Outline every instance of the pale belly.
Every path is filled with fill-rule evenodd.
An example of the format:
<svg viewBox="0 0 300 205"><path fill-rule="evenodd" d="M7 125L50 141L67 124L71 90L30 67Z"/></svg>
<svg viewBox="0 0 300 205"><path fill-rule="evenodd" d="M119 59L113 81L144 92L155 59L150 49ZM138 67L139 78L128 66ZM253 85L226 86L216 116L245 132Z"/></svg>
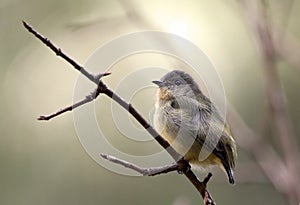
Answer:
<svg viewBox="0 0 300 205"><path fill-rule="evenodd" d="M170 126L169 122L164 118L156 112L154 120L154 125L155 129L159 132L161 136L169 142L172 147L188 161L194 166L199 166L203 168L213 165L220 165L221 163L220 159L215 156L212 152L204 149L202 149L202 145L196 140L196 136L192 138L188 132L189 137L183 134L178 134L180 132L178 127Z"/></svg>

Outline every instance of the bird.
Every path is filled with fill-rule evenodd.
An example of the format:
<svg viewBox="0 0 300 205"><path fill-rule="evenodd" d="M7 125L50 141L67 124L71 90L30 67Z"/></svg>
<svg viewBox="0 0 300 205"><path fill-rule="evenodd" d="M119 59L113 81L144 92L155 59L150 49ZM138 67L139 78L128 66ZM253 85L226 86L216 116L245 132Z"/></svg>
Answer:
<svg viewBox="0 0 300 205"><path fill-rule="evenodd" d="M214 104L209 98L205 96L193 78L186 72L179 70L173 70L164 75L160 80L151 81L158 86L158 90L156 96L154 120L154 128L159 132L162 137L168 141L170 145L190 163L193 167L204 168L216 165L220 167L227 175L230 185L235 183L233 172L237 155L236 143L230 132L229 127Z"/></svg>

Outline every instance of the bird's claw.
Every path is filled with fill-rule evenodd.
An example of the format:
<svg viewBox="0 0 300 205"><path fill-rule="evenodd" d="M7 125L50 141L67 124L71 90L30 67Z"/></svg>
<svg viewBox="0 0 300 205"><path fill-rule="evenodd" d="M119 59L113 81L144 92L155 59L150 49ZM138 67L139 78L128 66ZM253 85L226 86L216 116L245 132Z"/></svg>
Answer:
<svg viewBox="0 0 300 205"><path fill-rule="evenodd" d="M179 174L188 173L186 172L190 171L191 167L189 163L189 162L184 159L180 159L177 163L178 168L177 171Z"/></svg>

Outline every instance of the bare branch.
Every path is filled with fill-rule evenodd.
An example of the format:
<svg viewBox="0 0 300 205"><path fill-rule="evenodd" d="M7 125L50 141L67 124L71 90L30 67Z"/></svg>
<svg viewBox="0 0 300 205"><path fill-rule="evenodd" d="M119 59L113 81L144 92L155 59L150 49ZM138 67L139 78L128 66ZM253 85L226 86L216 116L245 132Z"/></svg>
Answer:
<svg viewBox="0 0 300 205"><path fill-rule="evenodd" d="M145 176L156 176L156 175L168 173L173 171L177 171L180 173L184 173L185 166L183 166L180 163L184 163L188 162L184 160L183 161L179 161L179 163L173 164L160 167L158 167L144 168L134 164L118 158L107 154L106 154L101 153L100 156L109 161L123 166L127 168L135 171ZM203 193L203 197L204 203L206 205L215 205L215 203L210 194L206 188L209 181L213 174L209 173L208 174L200 184L201 184L201 188L199 185L199 190L200 188ZM199 181L198 178L197 181Z"/></svg>
<svg viewBox="0 0 300 205"><path fill-rule="evenodd" d="M93 82L97 84L98 82L98 80L93 75L88 72L81 66L72 59L65 54L60 48L58 48L53 44L52 44L50 40L44 37L36 31L28 24L24 21L22 21L25 28L37 38L40 40L48 47L58 56L59 56L65 60L69 63L76 69Z"/></svg>
<svg viewBox="0 0 300 205"><path fill-rule="evenodd" d="M268 104L272 115L272 119L278 134L278 140L279 140L284 158L284 162L287 167L288 174L285 179L290 184L289 189L285 193L293 204L300 201L300 190L298 172L298 152L295 133L293 129L291 120L289 116L284 94L281 89L280 81L278 75L276 65L276 52L274 46L273 39L270 30L271 25L265 13L265 8L261 1L258 0L254 1L249 1L243 0L243 7L248 15L248 19L250 24L254 30L256 35L256 40L259 47L262 58L265 83L265 92Z"/></svg>
<svg viewBox="0 0 300 205"><path fill-rule="evenodd" d="M61 111L57 112L59 114L52 114L56 116L69 110L74 108L75 105L79 106L91 101L101 93L106 95L116 102L131 114L147 131L172 157L176 162L178 166L185 166L179 169L184 170L183 174L185 175L198 191L201 195L204 200L205 204L215 204L210 195L206 189L206 183L201 182L191 170L189 164L180 154L175 151L165 139L161 137L157 131L143 118L131 104L129 104L111 90L101 81L101 77L108 74L101 74L97 76L92 75L76 62L65 54L58 48L53 44L46 38L33 29L30 25L23 21L23 24L26 29L41 41L54 52L72 65L75 69L79 71L90 80L96 84L97 86L96 94L94 98L90 100L88 96L83 100L74 105L70 106L66 108ZM49 118L49 116L44 116L44 118Z"/></svg>
<svg viewBox="0 0 300 205"><path fill-rule="evenodd" d="M177 162L176 164L168 165L160 167L144 168L134 164L110 155L102 153L103 154L100 154L101 157L111 162L121 165L125 167L133 170L145 176L153 176L174 171L178 171L179 168L178 167Z"/></svg>

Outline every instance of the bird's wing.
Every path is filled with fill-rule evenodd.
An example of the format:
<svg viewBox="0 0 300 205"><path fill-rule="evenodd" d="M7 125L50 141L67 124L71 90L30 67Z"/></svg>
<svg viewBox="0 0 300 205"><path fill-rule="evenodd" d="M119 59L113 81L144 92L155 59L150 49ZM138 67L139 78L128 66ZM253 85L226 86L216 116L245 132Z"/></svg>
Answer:
<svg viewBox="0 0 300 205"><path fill-rule="evenodd" d="M180 133L185 139L190 141L195 140L199 142L205 149L212 152L223 161L223 164L227 163L229 167L233 169L235 167L234 158L235 160L236 150L235 143L230 133L228 126L225 122L221 116L218 111L211 102L207 102L201 103L195 99L186 97L176 97L177 109L172 109L172 112L169 113L173 121L176 125L180 127Z"/></svg>

